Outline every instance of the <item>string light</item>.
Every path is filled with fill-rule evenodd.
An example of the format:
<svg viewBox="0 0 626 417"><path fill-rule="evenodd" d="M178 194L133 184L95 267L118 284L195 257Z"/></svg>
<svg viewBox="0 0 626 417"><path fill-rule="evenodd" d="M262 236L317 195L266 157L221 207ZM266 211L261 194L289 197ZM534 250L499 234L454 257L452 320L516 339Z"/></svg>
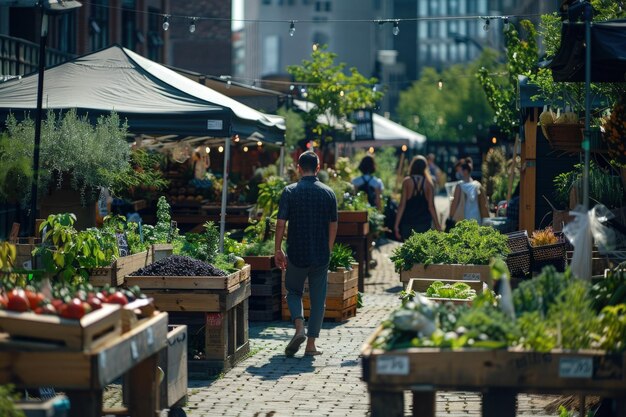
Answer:
<svg viewBox="0 0 626 417"><path fill-rule="evenodd" d="M264 144L260 141L258 141L257 144L258 147L260 147Z"/></svg>
<svg viewBox="0 0 626 417"><path fill-rule="evenodd" d="M241 140L240 139L239 135L235 135L234 140L235 143L237 143Z"/></svg>
<svg viewBox="0 0 626 417"><path fill-rule="evenodd" d="M218 148L218 152L222 153L224 150L223 146L219 146Z"/></svg>
<svg viewBox="0 0 626 417"><path fill-rule="evenodd" d="M244 152L248 152L249 148L246 146L244 146L243 149Z"/></svg>
<svg viewBox="0 0 626 417"><path fill-rule="evenodd" d="M318 44L317 43L313 43L312 48L313 51L317 51L318 47Z"/></svg>
<svg viewBox="0 0 626 417"><path fill-rule="evenodd" d="M485 31L489 31L490 27L490 19L488 18L485 19L485 23L483 27L483 28Z"/></svg>
<svg viewBox="0 0 626 417"><path fill-rule="evenodd" d="M438 81L438 89L441 90L442 90L443 86L443 81L444 80L440 79Z"/></svg>
<svg viewBox="0 0 626 417"><path fill-rule="evenodd" d="M162 27L164 31L166 31L168 30L170 25L169 21L170 17L169 15L165 15L163 21Z"/></svg>
<svg viewBox="0 0 626 417"><path fill-rule="evenodd" d="M373 154L375 150L374 151L374 147L370 147L369 149L369 153Z"/></svg>
<svg viewBox="0 0 626 417"><path fill-rule="evenodd" d="M208 155L210 152L210 147L207 146L205 149L205 151Z"/></svg>
<svg viewBox="0 0 626 417"><path fill-rule="evenodd" d="M408 149L407 145L402 145L401 150L403 151L401 152L406 152Z"/></svg>
<svg viewBox="0 0 626 417"><path fill-rule="evenodd" d="M296 30L295 27L295 21L291 21L289 29L289 34L292 38L294 35Z"/></svg>
<svg viewBox="0 0 626 417"><path fill-rule="evenodd" d="M398 35L400 31L399 26L399 21L397 20L395 20L393 24L393 27L392 32L394 36L396 36Z"/></svg>
<svg viewBox="0 0 626 417"><path fill-rule="evenodd" d="M192 18L190 21L189 30L190 33L194 33L196 30L196 18Z"/></svg>

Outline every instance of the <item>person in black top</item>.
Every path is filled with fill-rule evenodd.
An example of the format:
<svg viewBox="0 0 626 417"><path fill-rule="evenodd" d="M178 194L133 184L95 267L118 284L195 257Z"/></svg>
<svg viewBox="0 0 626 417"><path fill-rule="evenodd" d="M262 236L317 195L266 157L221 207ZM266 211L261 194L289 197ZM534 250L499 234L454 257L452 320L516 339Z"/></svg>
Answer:
<svg viewBox="0 0 626 417"><path fill-rule="evenodd" d="M351 181L356 190L365 192L368 197L368 202L372 207L376 207L380 211L382 211L382 200L381 195L384 187L382 180L373 175L376 170L376 164L373 156L368 154L362 158L358 168L363 175L355 178Z"/></svg>
<svg viewBox="0 0 626 417"><path fill-rule="evenodd" d="M317 176L319 169L319 159L314 152L305 152L299 157L298 168L301 178L299 182L287 186L282 193L278 210L275 241L275 260L278 267L286 271L285 284L287 291L287 302L296 330L295 334L285 349L286 356L293 356L308 336L305 355L318 355L322 352L316 348L315 342L319 335L324 314L327 285L327 275L330 256L337 232L337 203L335 194L329 187L320 182ZM302 298L307 277L311 307L307 333L305 337ZM287 256L283 253L281 246L288 221Z"/></svg>
<svg viewBox="0 0 626 417"><path fill-rule="evenodd" d="M434 204L434 188L432 180L429 173L427 160L423 156L419 155L413 158L409 169L410 175L404 178L402 190L401 200L398 208L394 230L396 238L401 241L405 240L410 236L413 231L420 233L424 232L430 229L433 222L436 230L441 230Z"/></svg>

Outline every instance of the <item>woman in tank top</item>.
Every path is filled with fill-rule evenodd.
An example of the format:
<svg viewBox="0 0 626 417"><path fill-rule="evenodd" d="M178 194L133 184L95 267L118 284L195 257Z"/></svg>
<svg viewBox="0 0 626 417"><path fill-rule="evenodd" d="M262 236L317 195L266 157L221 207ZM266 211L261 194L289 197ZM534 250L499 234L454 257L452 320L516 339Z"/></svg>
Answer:
<svg viewBox="0 0 626 417"><path fill-rule="evenodd" d="M407 239L413 232L421 233L430 229L433 222L436 230L441 230L434 204L434 188L432 180L428 171L428 164L426 159L422 155L415 156L410 164L409 175L403 179L401 200L398 208L394 230L397 239L403 241Z"/></svg>

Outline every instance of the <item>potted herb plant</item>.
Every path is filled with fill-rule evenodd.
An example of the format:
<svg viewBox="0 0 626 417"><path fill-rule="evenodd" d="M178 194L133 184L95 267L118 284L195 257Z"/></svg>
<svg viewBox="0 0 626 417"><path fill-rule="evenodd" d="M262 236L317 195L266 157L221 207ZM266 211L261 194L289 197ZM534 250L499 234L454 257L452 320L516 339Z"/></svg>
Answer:
<svg viewBox="0 0 626 417"><path fill-rule="evenodd" d="M567 242L562 234L556 234L550 226L544 229L534 231L529 239L531 250L531 263L533 271L540 271L545 265L554 265L558 270L563 271L565 269Z"/></svg>

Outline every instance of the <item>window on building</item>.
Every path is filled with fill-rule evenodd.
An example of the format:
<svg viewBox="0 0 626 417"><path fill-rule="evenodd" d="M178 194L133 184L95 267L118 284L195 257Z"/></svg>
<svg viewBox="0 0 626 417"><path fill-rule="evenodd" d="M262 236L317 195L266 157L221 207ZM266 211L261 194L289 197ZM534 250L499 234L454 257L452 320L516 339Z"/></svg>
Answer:
<svg viewBox="0 0 626 417"><path fill-rule="evenodd" d="M448 33L451 34L455 34L459 33L458 30L458 22L456 21L449 21L448 24Z"/></svg>
<svg viewBox="0 0 626 417"><path fill-rule="evenodd" d="M164 43L161 37L161 33L160 29L162 21L160 14L160 10L155 8L148 8L149 13L148 18L148 58L157 62L162 62L162 47Z"/></svg>
<svg viewBox="0 0 626 417"><path fill-rule="evenodd" d="M134 50L136 46L137 36L136 11L136 0L122 0L122 45L129 49Z"/></svg>
<svg viewBox="0 0 626 417"><path fill-rule="evenodd" d="M475 14L478 12L477 7L477 1L479 0L468 0L466 1L467 13L470 14Z"/></svg>
<svg viewBox="0 0 626 417"><path fill-rule="evenodd" d="M448 14L452 16L458 16L459 14L459 1L457 0L449 0L448 3Z"/></svg>
<svg viewBox="0 0 626 417"><path fill-rule="evenodd" d="M439 0L431 0L429 6L429 14L432 15L430 16L439 14Z"/></svg>
<svg viewBox="0 0 626 417"><path fill-rule="evenodd" d="M91 15L89 23L91 47L91 51L99 50L109 45L109 0L93 0L91 3ZM73 12L68 15L75 15Z"/></svg>
<svg viewBox="0 0 626 417"><path fill-rule="evenodd" d="M332 8L331 1L327 0L323 1L317 0L315 6L315 11L318 12L331 12Z"/></svg>
<svg viewBox="0 0 626 417"><path fill-rule="evenodd" d="M278 72L280 59L279 55L280 51L279 46L279 37L276 35L266 37L263 41L263 74L272 74Z"/></svg>
<svg viewBox="0 0 626 417"><path fill-rule="evenodd" d="M75 53L76 51L77 38L76 31L76 13L66 13L59 16L58 31L58 40L57 44L60 51L70 53Z"/></svg>
<svg viewBox="0 0 626 417"><path fill-rule="evenodd" d="M458 45L452 44L453 45L449 45L449 55L450 61L455 62L459 61L458 52Z"/></svg>

